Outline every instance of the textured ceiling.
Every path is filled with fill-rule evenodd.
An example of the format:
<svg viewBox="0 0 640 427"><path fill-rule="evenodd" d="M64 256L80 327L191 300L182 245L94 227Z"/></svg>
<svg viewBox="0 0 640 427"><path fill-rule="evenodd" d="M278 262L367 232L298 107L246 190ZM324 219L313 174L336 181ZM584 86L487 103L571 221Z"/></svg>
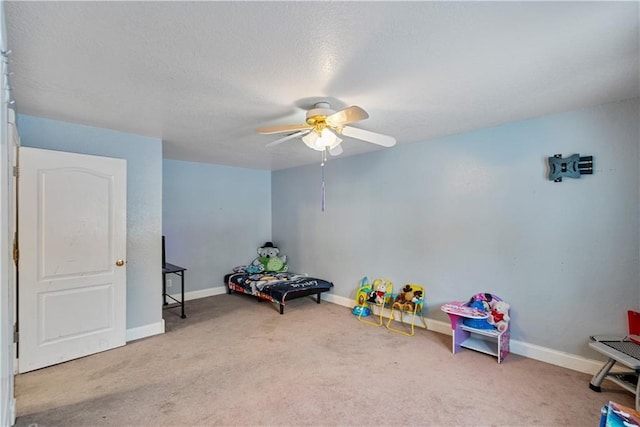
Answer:
<svg viewBox="0 0 640 427"><path fill-rule="evenodd" d="M260 126L304 122L305 112L315 101L329 100L335 110L356 104L368 111L370 118L353 126L394 136L403 144L557 112L639 96L639 2L133 2L5 2L13 92L20 113L162 138L164 158L273 170L318 162L320 155L295 138L268 150L264 145L284 135L259 135L253 131ZM345 137L343 157L381 148Z"/></svg>

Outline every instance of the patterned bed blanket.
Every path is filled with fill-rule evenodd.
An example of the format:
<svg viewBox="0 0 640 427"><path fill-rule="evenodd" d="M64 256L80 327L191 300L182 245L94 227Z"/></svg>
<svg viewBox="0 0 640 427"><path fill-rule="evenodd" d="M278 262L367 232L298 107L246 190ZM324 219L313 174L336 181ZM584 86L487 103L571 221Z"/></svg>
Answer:
<svg viewBox="0 0 640 427"><path fill-rule="evenodd" d="M242 272L231 274L228 279L228 285L230 289L257 296L284 305L287 297L294 298L300 294L308 295L312 293L328 291L334 284L325 280L289 272L279 273L261 273L251 274Z"/></svg>

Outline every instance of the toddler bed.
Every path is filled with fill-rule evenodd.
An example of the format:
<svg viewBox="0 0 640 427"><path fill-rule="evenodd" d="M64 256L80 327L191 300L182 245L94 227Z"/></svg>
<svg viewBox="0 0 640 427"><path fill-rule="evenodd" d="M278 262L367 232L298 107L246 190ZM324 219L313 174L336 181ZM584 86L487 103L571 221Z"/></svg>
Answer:
<svg viewBox="0 0 640 427"><path fill-rule="evenodd" d="M271 272L250 273L246 272L236 272L225 276L224 280L227 285L227 291L229 295L234 291L256 296L259 299L263 299L278 303L281 316L284 312L284 308L286 301L301 297L313 295L317 295L317 303L320 304L321 298L321 293L328 291L333 287L333 283L325 280L289 272L281 272L277 273Z"/></svg>

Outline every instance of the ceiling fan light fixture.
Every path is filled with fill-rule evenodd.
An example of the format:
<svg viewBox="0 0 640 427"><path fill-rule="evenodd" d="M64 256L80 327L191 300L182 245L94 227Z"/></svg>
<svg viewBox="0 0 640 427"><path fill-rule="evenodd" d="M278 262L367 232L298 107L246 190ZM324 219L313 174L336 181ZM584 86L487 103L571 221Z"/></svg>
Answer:
<svg viewBox="0 0 640 427"><path fill-rule="evenodd" d="M302 141L310 148L314 149L315 151L315 143L319 137L315 131L311 131L313 132L310 132L306 135L302 137Z"/></svg>
<svg viewBox="0 0 640 427"><path fill-rule="evenodd" d="M317 131L313 131L302 137L303 142L309 147L317 151L323 151L328 148L329 149L333 149L342 142L342 139L328 129L324 128L319 135Z"/></svg>
<svg viewBox="0 0 640 427"><path fill-rule="evenodd" d="M313 108L307 111L306 118L306 123L287 125L269 126L256 129L259 134L289 133L289 135L267 144L267 147L271 147L291 139L301 137L305 145L314 150L323 152L328 151L333 155L342 151L341 142L341 136L357 139L384 147L393 147L396 143L396 138L348 125L369 118L368 113L360 107L354 105L336 112L332 110L328 102L319 102L314 104Z"/></svg>

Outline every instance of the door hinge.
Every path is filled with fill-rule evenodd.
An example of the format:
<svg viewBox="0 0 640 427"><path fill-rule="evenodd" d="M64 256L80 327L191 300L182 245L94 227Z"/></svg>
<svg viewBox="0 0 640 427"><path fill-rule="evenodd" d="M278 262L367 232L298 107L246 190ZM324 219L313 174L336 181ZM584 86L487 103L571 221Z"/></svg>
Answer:
<svg viewBox="0 0 640 427"><path fill-rule="evenodd" d="M13 176L17 178L19 178L19 166L13 166Z"/></svg>
<svg viewBox="0 0 640 427"><path fill-rule="evenodd" d="M15 263L17 267L19 262L19 257L20 253L19 251L17 238L14 237L13 248L13 257L14 263Z"/></svg>
<svg viewBox="0 0 640 427"><path fill-rule="evenodd" d="M18 343L19 341L19 333L17 325L17 323L14 323L13 340L14 343Z"/></svg>

